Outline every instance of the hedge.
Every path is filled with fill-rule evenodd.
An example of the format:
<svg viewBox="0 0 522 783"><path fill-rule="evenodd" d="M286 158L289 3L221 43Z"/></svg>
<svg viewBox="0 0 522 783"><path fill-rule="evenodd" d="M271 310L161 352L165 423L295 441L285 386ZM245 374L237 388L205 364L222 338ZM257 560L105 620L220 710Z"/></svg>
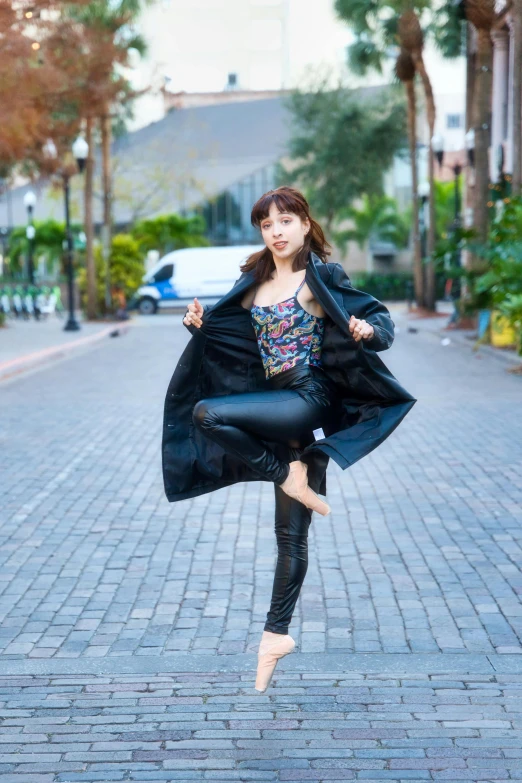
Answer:
<svg viewBox="0 0 522 783"><path fill-rule="evenodd" d="M410 272L385 274L361 272L353 272L349 276L353 287L366 292L380 300L401 301L405 301L413 298L413 276ZM442 299L444 295L444 288L445 278L442 276L437 276L436 281L437 298Z"/></svg>

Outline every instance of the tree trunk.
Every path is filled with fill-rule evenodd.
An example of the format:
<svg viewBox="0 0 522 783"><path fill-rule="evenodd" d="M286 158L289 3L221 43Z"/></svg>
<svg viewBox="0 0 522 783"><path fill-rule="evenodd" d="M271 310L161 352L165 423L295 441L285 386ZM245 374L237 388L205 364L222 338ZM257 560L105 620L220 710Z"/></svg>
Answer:
<svg viewBox="0 0 522 783"><path fill-rule="evenodd" d="M476 62L476 55L473 49L473 28L470 22L466 22L466 108L466 121L465 126L467 131L471 128L473 123L473 106Z"/></svg>
<svg viewBox="0 0 522 783"><path fill-rule="evenodd" d="M473 110L473 124L475 131L475 177L474 200L474 224L479 242L485 242L487 238L489 216L487 204L490 196L489 191L489 157L491 113L492 79L492 44L490 30L480 27L477 31L477 53L475 75Z"/></svg>
<svg viewBox="0 0 522 783"><path fill-rule="evenodd" d="M435 249L436 221L435 184L434 158L431 141L432 134L430 131L430 141L428 149L429 160L428 163L428 175L430 187L430 191L428 205L429 223L427 237L427 249L428 261L425 267L425 305L429 311L436 311L436 286L435 265L433 259L433 254Z"/></svg>
<svg viewBox="0 0 522 783"><path fill-rule="evenodd" d="M423 305L430 310L435 310L436 302L435 279L435 270L432 257L435 245L435 196L434 173L434 159L432 147L432 138L434 134L436 115L436 107L431 82L423 60L422 51L413 51L412 56L416 69L420 76L424 89L429 130L428 161L428 176L430 188L430 195L428 203L429 213L429 224L427 238L426 256L430 259L428 263L424 265L425 278L424 300Z"/></svg>
<svg viewBox="0 0 522 783"><path fill-rule="evenodd" d="M513 0L512 18L513 22L513 36L512 41L514 48L513 91L512 99L513 103L513 156L512 189L513 196L520 196L521 192L522 178L522 0Z"/></svg>
<svg viewBox="0 0 522 783"><path fill-rule="evenodd" d="M419 227L418 190L418 184L416 138L416 104L414 80L409 80L404 82L407 93L408 127L408 131L412 176L412 224L413 260L415 299L418 307L422 307L424 302L424 291L423 268Z"/></svg>
<svg viewBox="0 0 522 783"><path fill-rule="evenodd" d="M92 117L87 117L86 122L86 139L89 149L88 156L86 162L84 189L84 216L86 240L86 265L87 287L87 318L91 320L96 318L98 306L97 299L96 272L94 258L94 234L93 211L93 189L94 167L93 132L93 121Z"/></svg>
<svg viewBox="0 0 522 783"><path fill-rule="evenodd" d="M105 308L107 312L111 312L112 304L110 270L111 235L112 223L112 188L111 165L111 119L108 107L101 118L102 169L103 199L103 216L102 239L103 256L105 263Z"/></svg>
<svg viewBox="0 0 522 783"><path fill-rule="evenodd" d="M466 132L473 128L473 108L475 89L475 80L476 54L474 48L474 38L475 32L471 22L466 22L466 103L465 126ZM466 222L467 216L467 212L473 213L474 191L474 169L468 166L465 170L465 188L464 203L465 205L462 224L468 228L470 224ZM473 266L472 255L469 250L464 249L462 253L462 263L464 267L468 268ZM466 285L463 279L462 284L464 294Z"/></svg>

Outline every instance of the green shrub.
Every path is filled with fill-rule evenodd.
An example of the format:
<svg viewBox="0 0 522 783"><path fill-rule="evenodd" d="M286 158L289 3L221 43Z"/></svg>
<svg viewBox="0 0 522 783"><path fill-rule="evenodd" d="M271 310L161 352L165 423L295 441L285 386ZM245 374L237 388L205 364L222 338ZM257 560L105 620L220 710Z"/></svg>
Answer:
<svg viewBox="0 0 522 783"><path fill-rule="evenodd" d="M140 285L145 271L143 256L138 244L132 236L125 234L118 234L113 237L109 262L111 290L112 311L124 304L123 299L127 300ZM95 259L98 309L102 314L106 314L105 295L106 264L103 258L102 249L98 245L95 249ZM85 307L87 288L85 267L78 271L78 284L80 292L82 307Z"/></svg>
<svg viewBox="0 0 522 783"><path fill-rule="evenodd" d="M408 272L387 273L381 274L377 273L355 272L349 275L353 286L358 289L366 292L370 294L381 301L386 300L405 301L411 299L413 294L413 278L412 274ZM437 276L437 298L442 298L444 294L444 276Z"/></svg>
<svg viewBox="0 0 522 783"><path fill-rule="evenodd" d="M189 247L209 246L209 241L204 237L205 227L205 222L199 215L186 218L174 213L143 220L136 223L131 230L131 235L138 243L140 249L144 252L151 250L158 250L161 256L173 250Z"/></svg>
<svg viewBox="0 0 522 783"><path fill-rule="evenodd" d="M57 264L62 265L64 253L65 231L65 223L51 219L43 221L34 221L35 235L33 245L33 253L35 266L39 256L47 255L47 264L49 269L54 269ZM9 261L11 274L22 274L25 268L28 249L28 243L25 226L20 226L13 229L9 237ZM78 224L71 224L71 231L73 238L77 238L83 228Z"/></svg>

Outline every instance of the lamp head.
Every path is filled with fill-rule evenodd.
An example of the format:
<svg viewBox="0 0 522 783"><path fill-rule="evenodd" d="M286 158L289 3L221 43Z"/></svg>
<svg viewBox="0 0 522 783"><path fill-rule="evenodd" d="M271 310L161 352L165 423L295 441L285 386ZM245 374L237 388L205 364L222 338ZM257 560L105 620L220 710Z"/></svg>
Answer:
<svg viewBox="0 0 522 783"><path fill-rule="evenodd" d="M89 147L86 141L82 136L78 136L74 142L72 146L72 152L76 160L81 173L84 169L86 161L89 151Z"/></svg>
<svg viewBox="0 0 522 783"><path fill-rule="evenodd" d="M430 193L430 185L428 181L424 181L419 184L418 189L418 194L419 198L423 199L427 199L429 197Z"/></svg>
<svg viewBox="0 0 522 783"><path fill-rule="evenodd" d="M468 160L471 166L474 166L474 159L475 137L475 131L471 127L465 135L465 144L468 156Z"/></svg>
<svg viewBox="0 0 522 783"><path fill-rule="evenodd" d="M433 152L439 164L442 165L443 158L444 154L444 139L441 134L435 133L431 140L431 144Z"/></svg>
<svg viewBox="0 0 522 783"><path fill-rule="evenodd" d="M52 139L48 139L44 145L42 149L44 157L49 160L56 160L58 156L58 152L55 144Z"/></svg>
<svg viewBox="0 0 522 783"><path fill-rule="evenodd" d="M23 198L24 206L29 210L33 209L36 204L37 199L36 195L32 190L28 190L25 194Z"/></svg>

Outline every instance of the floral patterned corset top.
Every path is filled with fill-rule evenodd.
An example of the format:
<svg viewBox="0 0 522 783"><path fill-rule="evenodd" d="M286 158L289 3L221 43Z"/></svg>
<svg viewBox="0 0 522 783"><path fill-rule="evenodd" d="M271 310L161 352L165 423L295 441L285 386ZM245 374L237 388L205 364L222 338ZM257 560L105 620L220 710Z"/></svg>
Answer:
<svg viewBox="0 0 522 783"><path fill-rule="evenodd" d="M253 327L256 333L259 350L267 379L274 375L292 368L299 364L307 364L321 367L321 352L324 329L324 318L312 315L303 309L296 298L304 282L304 278L294 296L286 300L267 307L263 307L253 304L251 310Z"/></svg>

